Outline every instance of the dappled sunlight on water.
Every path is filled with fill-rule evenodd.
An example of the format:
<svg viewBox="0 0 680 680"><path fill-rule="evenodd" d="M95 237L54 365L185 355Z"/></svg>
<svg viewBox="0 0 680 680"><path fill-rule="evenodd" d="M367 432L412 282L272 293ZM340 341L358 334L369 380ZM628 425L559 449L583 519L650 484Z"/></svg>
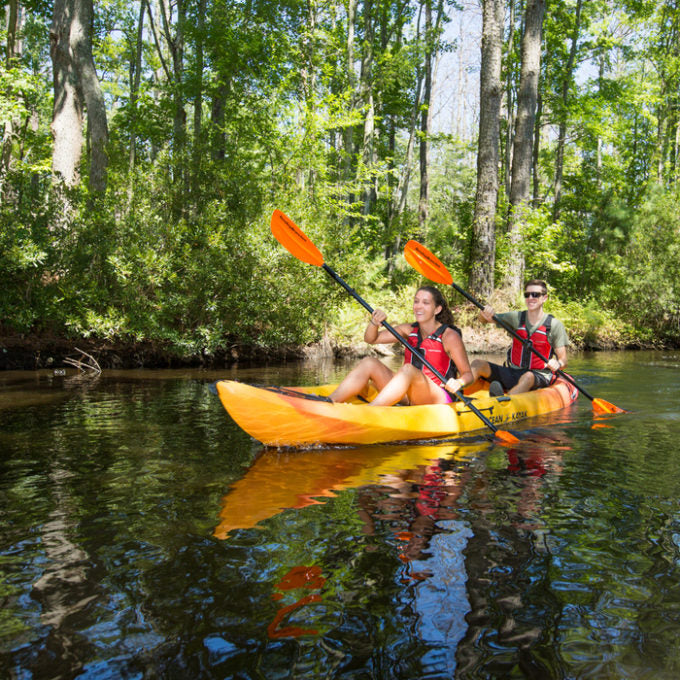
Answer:
<svg viewBox="0 0 680 680"><path fill-rule="evenodd" d="M215 372L190 371L106 372L97 380L81 380L77 374L15 373L0 375L0 661L1 677L250 677L505 678L539 677L676 678L680 623L680 423L680 352L588 354L572 359L568 370L589 392L631 411L623 416L596 416L583 396L574 408L521 423L522 441L514 447L500 446L484 436L412 446L343 447L299 452L264 450L233 424L208 386L219 377L288 385L324 383L336 379L347 367L315 363Z"/></svg>

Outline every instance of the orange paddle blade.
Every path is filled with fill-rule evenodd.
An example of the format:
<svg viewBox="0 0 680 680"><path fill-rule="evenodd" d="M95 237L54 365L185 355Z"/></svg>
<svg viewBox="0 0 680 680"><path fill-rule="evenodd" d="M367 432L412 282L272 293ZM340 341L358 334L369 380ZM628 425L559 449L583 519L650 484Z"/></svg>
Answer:
<svg viewBox="0 0 680 680"><path fill-rule="evenodd" d="M446 285L451 285L454 281L446 268L437 257L421 244L414 240L409 240L405 246L404 251L405 258L410 265L423 276L435 282Z"/></svg>
<svg viewBox="0 0 680 680"><path fill-rule="evenodd" d="M501 440L505 443L511 444L515 444L521 442L518 438L508 431L500 430L496 430L495 436Z"/></svg>
<svg viewBox="0 0 680 680"><path fill-rule="evenodd" d="M600 398L594 398L592 401L593 410L599 413L625 413L626 410L616 406L615 405Z"/></svg>
<svg viewBox="0 0 680 680"><path fill-rule="evenodd" d="M323 256L314 244L292 220L279 210L275 210L272 215L271 222L271 229L272 233L279 243L285 247L288 251L298 259L306 263L316 266L322 266L324 262Z"/></svg>

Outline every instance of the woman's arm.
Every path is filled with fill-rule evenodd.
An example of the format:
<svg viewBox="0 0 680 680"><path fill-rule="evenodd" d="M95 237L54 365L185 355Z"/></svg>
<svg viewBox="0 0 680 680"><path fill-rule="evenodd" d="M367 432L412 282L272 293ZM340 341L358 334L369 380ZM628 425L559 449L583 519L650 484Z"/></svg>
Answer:
<svg viewBox="0 0 680 680"><path fill-rule="evenodd" d="M458 379L450 379L446 385L446 389L452 393L474 382L474 379L465 347L461 337L457 332L448 328L443 337L444 349L455 364L459 374Z"/></svg>
<svg viewBox="0 0 680 680"><path fill-rule="evenodd" d="M384 344L398 342L393 334L387 330L380 330L381 323L386 320L386 315L384 311L380 309L375 309L370 318L364 334L364 341L370 344ZM411 328L409 324L402 324L394 328L402 337L407 338Z"/></svg>

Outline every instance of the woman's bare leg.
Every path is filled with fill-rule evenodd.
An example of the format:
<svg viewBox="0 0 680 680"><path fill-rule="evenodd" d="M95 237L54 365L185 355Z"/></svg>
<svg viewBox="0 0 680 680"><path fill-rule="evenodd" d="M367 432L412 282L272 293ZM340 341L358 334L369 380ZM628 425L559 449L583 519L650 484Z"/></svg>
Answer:
<svg viewBox="0 0 680 680"><path fill-rule="evenodd" d="M359 362L347 375L333 392L329 395L332 402L342 402L347 401L358 395L371 380L379 391L386 386L394 375L393 371L380 361L373 357L366 357Z"/></svg>
<svg viewBox="0 0 680 680"><path fill-rule="evenodd" d="M370 404L374 406L390 406L399 402L404 396L408 396L409 404L446 403L446 396L440 388L424 375L422 371L409 364L404 364Z"/></svg>

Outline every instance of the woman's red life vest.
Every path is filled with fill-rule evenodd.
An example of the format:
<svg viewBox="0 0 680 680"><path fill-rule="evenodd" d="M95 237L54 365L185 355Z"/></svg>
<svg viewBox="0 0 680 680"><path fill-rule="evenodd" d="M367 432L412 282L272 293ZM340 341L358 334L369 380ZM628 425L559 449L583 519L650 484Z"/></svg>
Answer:
<svg viewBox="0 0 680 680"><path fill-rule="evenodd" d="M551 324L554 317L548 314L542 324L530 335L527 329L527 310L520 312L519 326L516 330L517 335L526 340L526 344L531 345L546 358L550 359L554 351L548 340ZM513 343L508 352L508 362L515 366L526 369L545 370L545 361L541 360L536 354L515 337Z"/></svg>
<svg viewBox="0 0 680 680"><path fill-rule="evenodd" d="M423 339L421 335L418 323L414 323L407 339L408 344L421 352L425 357L447 380L457 377L458 372L454 363L445 351L441 337L449 327L461 335L460 329L451 325L443 324L432 334ZM408 349L405 349L404 364L410 363L419 369L438 386L443 387L444 383L440 381L426 365Z"/></svg>

